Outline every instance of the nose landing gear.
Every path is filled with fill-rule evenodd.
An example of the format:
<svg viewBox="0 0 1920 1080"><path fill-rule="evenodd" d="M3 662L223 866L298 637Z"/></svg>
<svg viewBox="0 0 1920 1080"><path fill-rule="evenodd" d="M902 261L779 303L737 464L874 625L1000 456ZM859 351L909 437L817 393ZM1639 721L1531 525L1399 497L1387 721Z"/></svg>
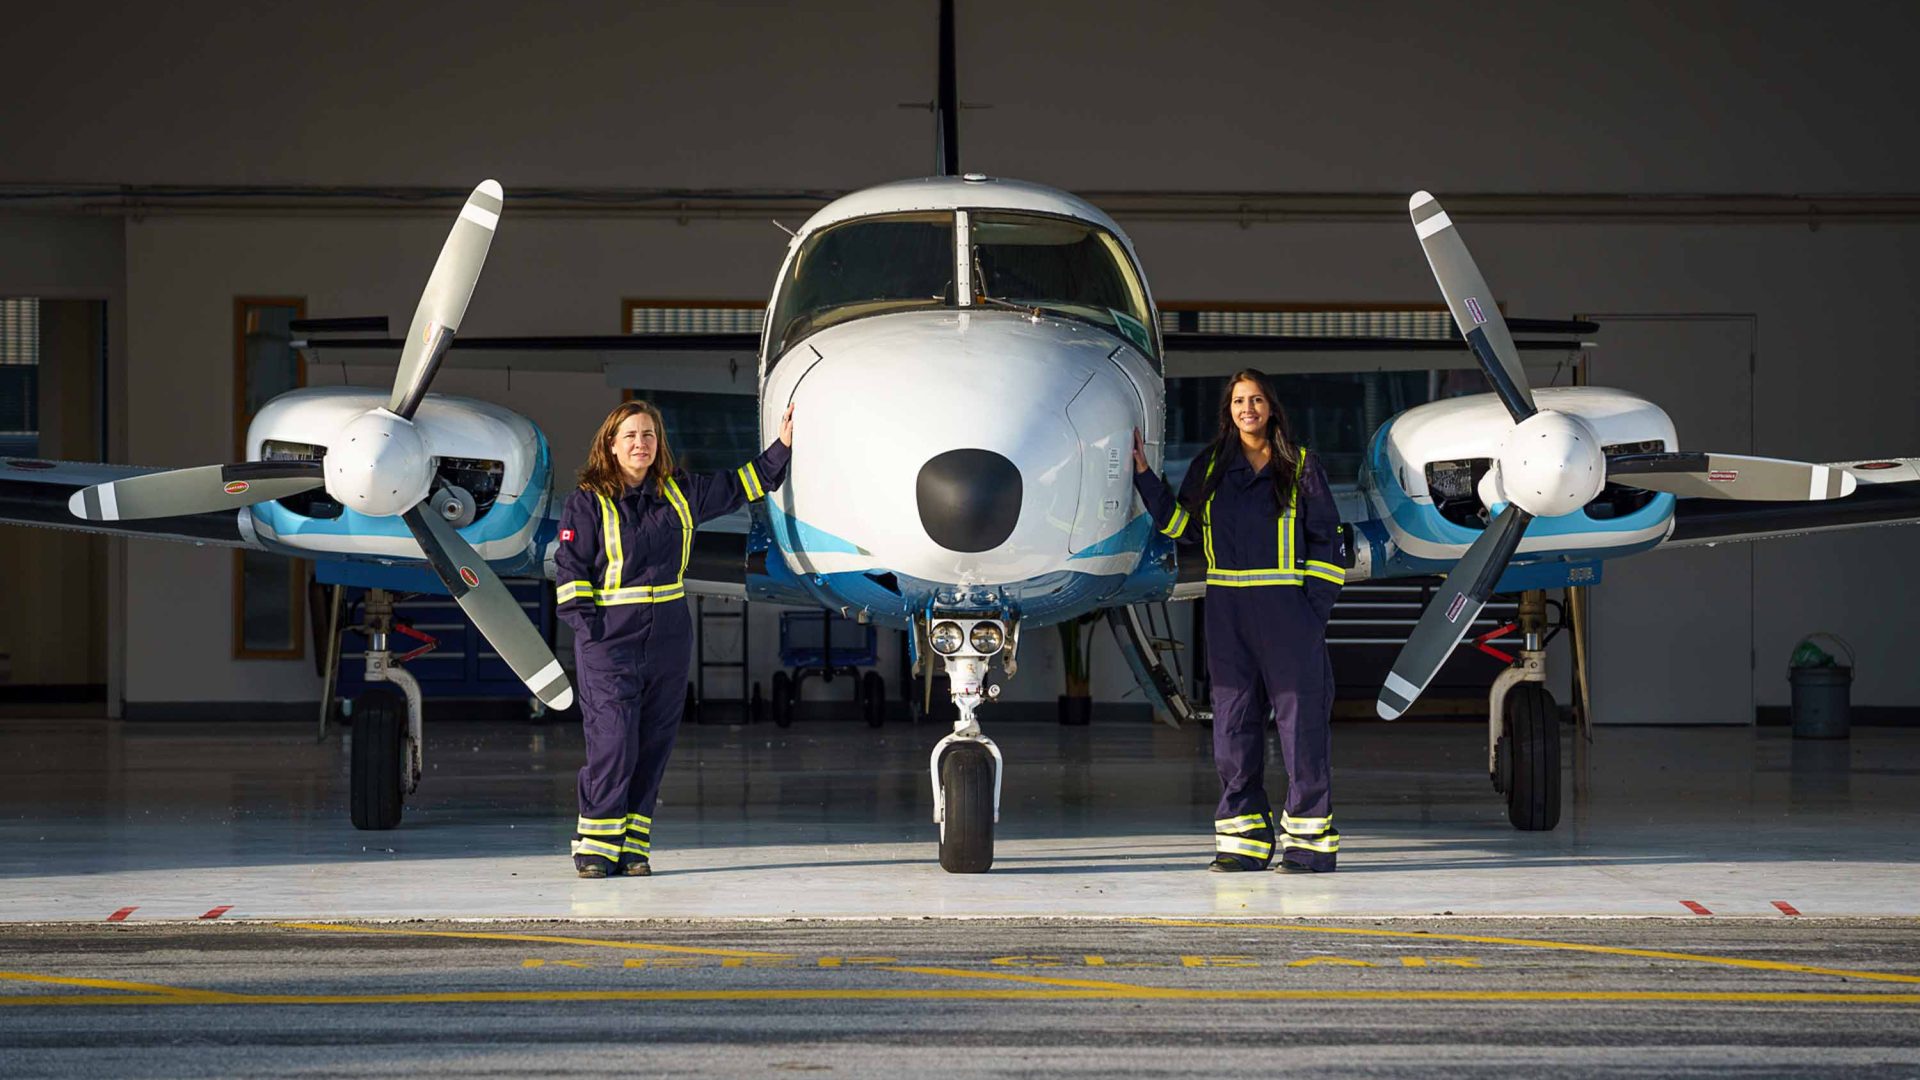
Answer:
<svg viewBox="0 0 1920 1080"><path fill-rule="evenodd" d="M951 697L959 713L953 732L938 742L929 757L934 800L934 820L939 826L939 857L942 868L951 873L984 873L991 867L1004 763L999 747L982 733L975 712L984 702L997 698L999 687L985 685L992 657L1002 654L1009 674L1015 669L1010 659L1014 643L996 619L969 620L938 618L922 619L916 630L917 640L930 642L938 656L922 655L929 681L935 659L942 661L951 686Z"/></svg>

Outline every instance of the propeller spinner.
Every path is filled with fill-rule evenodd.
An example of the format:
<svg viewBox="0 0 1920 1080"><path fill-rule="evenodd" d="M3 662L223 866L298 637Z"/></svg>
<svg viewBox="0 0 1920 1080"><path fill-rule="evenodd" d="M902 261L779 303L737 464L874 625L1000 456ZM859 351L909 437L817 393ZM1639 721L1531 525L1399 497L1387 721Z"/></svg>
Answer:
<svg viewBox="0 0 1920 1080"><path fill-rule="evenodd" d="M470 194L433 268L406 339L389 404L355 417L332 442L323 462L250 462L166 471L100 484L76 492L69 503L72 514L90 520L125 520L231 510L323 487L336 502L360 514L403 518L435 572L486 639L542 702L558 710L570 706L574 694L556 659L508 591L469 544L427 504L435 476L434 461L412 419L457 332L486 259L504 202L500 184L486 179Z"/></svg>

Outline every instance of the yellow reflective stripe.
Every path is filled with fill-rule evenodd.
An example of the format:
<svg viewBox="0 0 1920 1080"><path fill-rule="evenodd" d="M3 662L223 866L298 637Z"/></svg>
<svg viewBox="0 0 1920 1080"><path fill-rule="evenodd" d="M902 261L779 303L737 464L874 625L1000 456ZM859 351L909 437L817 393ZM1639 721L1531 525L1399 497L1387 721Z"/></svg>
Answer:
<svg viewBox="0 0 1920 1080"><path fill-rule="evenodd" d="M617 860L620 850L618 846L590 839L580 839L572 842L571 849L574 855L595 855Z"/></svg>
<svg viewBox="0 0 1920 1080"><path fill-rule="evenodd" d="M1287 833L1299 836L1309 836L1325 832L1332 827L1332 817L1304 818L1283 814L1281 818L1281 826Z"/></svg>
<svg viewBox="0 0 1920 1080"><path fill-rule="evenodd" d="M1283 839L1283 850L1303 849L1326 854L1336 854L1340 846L1340 836L1336 833L1324 837L1313 839L1302 839L1289 835Z"/></svg>
<svg viewBox="0 0 1920 1080"><path fill-rule="evenodd" d="M636 822L643 826L650 826L652 818L634 813L629 813L624 820L630 825Z"/></svg>
<svg viewBox="0 0 1920 1080"><path fill-rule="evenodd" d="M738 469L736 473L748 501L756 501L765 496L764 487L759 480L756 470L751 461Z"/></svg>
<svg viewBox="0 0 1920 1080"><path fill-rule="evenodd" d="M600 607L659 603L685 599L684 585L677 583L672 585L655 587L650 586L625 589L612 594L603 593L595 596L594 603Z"/></svg>
<svg viewBox="0 0 1920 1080"><path fill-rule="evenodd" d="M1274 570L1270 571L1212 571L1207 574L1205 584L1214 587L1236 588L1274 586L1302 586L1301 575L1295 572Z"/></svg>
<svg viewBox="0 0 1920 1080"><path fill-rule="evenodd" d="M595 493L602 510L603 547L607 561L603 588L610 591L619 590L623 567L623 551L620 539L620 523L618 510L614 501L601 494Z"/></svg>
<svg viewBox="0 0 1920 1080"><path fill-rule="evenodd" d="M556 589L557 602L563 604L576 599L591 600L595 594L595 590L589 581L570 581L558 585Z"/></svg>
<svg viewBox="0 0 1920 1080"><path fill-rule="evenodd" d="M1315 560L1308 560L1305 564L1303 572L1306 576L1320 578L1343 586L1345 582L1345 570L1337 565Z"/></svg>
<svg viewBox="0 0 1920 1080"><path fill-rule="evenodd" d="M679 585L684 579L685 573L690 561L692 535L695 525L689 506L678 484L670 477L666 477L664 487L667 497L680 519L682 527L682 553L675 584Z"/></svg>
<svg viewBox="0 0 1920 1080"><path fill-rule="evenodd" d="M1270 842L1241 837L1216 835L1216 852L1239 854L1261 859L1271 858L1273 846Z"/></svg>
<svg viewBox="0 0 1920 1080"><path fill-rule="evenodd" d="M1190 514L1176 504L1174 512L1166 526L1160 530L1163 534L1176 539L1182 535L1190 520Z"/></svg>
<svg viewBox="0 0 1920 1080"><path fill-rule="evenodd" d="M1242 832L1249 829L1269 827L1269 818L1263 814L1249 814L1227 819L1218 819L1214 822L1216 833L1229 834Z"/></svg>

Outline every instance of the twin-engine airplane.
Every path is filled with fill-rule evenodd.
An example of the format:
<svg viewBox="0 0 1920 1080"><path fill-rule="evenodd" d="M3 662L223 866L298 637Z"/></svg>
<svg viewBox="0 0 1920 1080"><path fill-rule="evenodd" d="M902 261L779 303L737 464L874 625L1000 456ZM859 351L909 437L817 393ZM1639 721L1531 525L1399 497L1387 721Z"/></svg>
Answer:
<svg viewBox="0 0 1920 1080"><path fill-rule="evenodd" d="M1131 434L1139 428L1158 467L1165 414L1161 324L1126 234L1099 209L1060 190L969 174L890 183L833 201L793 235L760 338L759 407L763 432L793 403L806 422L787 481L746 535L703 534L686 589L823 607L910 631L920 670L944 667L960 717L931 757L942 866L973 873L991 865L1002 758L978 724L992 666L1011 676L1021 632L1091 612L1199 595L1202 568L1155 530L1131 491ZM1588 387L1529 390L1505 321L1441 205L1423 192L1411 200L1414 225L1454 317L1496 392L1423 404L1388 421L1373 436L1356 491L1341 496L1352 581L1445 573L1448 581L1420 620L1380 695L1381 715L1398 716L1416 698L1492 593L1587 583L1602 560L1667 546L1920 519L1920 471L1913 460L1812 464L1681 450L1673 424L1656 404L1622 391ZM98 464L9 461L0 466L0 520L238 547L381 567L427 565L541 702L564 708L572 692L553 654L496 576L550 573L557 510L547 439L532 421L492 403L427 393L461 321L504 201L492 180L470 195L429 279L389 394L350 388L295 389L262 407L247 433L247 462L165 471ZM376 602L368 672L407 691L411 724L388 743L357 731L353 778L356 825L391 828L420 771L419 692L384 647L390 608ZM1510 733L1498 686L1491 712L1490 766L1520 828L1551 828L1559 815L1556 725L1523 716ZM1187 713L1135 618L1116 618L1154 701ZM1501 682L1524 685L1538 714L1545 656L1534 642Z"/></svg>

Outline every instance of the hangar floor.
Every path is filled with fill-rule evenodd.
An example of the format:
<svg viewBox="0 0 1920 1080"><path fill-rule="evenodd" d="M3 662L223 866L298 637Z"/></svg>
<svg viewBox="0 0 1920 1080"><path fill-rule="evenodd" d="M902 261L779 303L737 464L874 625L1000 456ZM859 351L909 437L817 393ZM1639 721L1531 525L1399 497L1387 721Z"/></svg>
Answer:
<svg viewBox="0 0 1920 1080"><path fill-rule="evenodd" d="M1603 728L1587 759L1558 831L1516 833L1484 777L1484 729L1474 723L1342 723L1336 727L1336 799L1344 846L1337 875L1204 874L1215 786L1203 731L1097 720L1091 728L990 721L1009 762L995 869L984 876L948 876L936 865L925 756L940 732L899 722L875 732L850 721L802 721L791 729L706 725L685 728L657 816L654 878L579 881L565 853L582 744L578 727L428 721L427 775L397 831L356 833L346 819L344 740L317 744L307 726L140 724L72 720L0 721L0 921L479 918L684 918L1488 916L1920 916L1920 730L1858 727L1848 742L1794 741L1785 729Z"/></svg>

